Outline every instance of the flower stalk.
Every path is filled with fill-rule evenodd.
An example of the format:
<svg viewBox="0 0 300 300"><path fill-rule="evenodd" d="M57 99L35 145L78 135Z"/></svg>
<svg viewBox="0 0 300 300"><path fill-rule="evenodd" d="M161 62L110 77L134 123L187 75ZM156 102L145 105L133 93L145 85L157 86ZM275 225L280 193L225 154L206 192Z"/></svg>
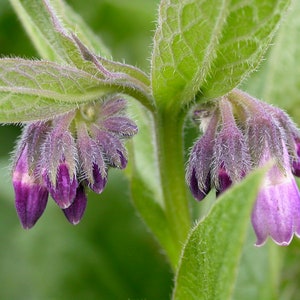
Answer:
<svg viewBox="0 0 300 300"><path fill-rule="evenodd" d="M167 111L157 112L155 119L156 132L159 168L163 191L164 207L166 215L176 250L176 257L170 258L171 263L176 267L184 241L186 240L191 224L191 218L188 203L188 197L186 188L184 182L184 168L183 135L183 130L184 114L180 114L168 113Z"/></svg>

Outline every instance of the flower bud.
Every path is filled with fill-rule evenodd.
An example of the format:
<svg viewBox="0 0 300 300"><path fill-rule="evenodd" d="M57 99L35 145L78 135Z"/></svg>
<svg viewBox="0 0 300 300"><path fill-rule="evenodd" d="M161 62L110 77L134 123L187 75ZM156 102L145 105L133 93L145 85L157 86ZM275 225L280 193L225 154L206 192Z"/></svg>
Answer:
<svg viewBox="0 0 300 300"><path fill-rule="evenodd" d="M74 138L68 128L69 124L69 120L73 115L66 115L57 120L52 129L48 134L43 146L41 156L41 164L42 176L46 184L51 196L61 208L67 208L73 202L78 184L76 173L77 157L77 150Z"/></svg>
<svg viewBox="0 0 300 300"><path fill-rule="evenodd" d="M92 128L92 133L95 140L100 147L103 154L107 161L110 166L115 167L122 169L126 167L127 163L127 155L126 150L122 143L117 137L110 133L99 129L98 127L94 126Z"/></svg>
<svg viewBox="0 0 300 300"><path fill-rule="evenodd" d="M49 175L45 172L43 177L51 196L59 206L60 208L64 209L70 206L74 200L78 184L75 174L70 174L69 167L65 162L61 162L58 167L56 173L56 179L54 185L51 181Z"/></svg>
<svg viewBox="0 0 300 300"><path fill-rule="evenodd" d="M85 124L78 124L77 133L77 143L82 172L83 179L87 181L88 186L95 192L99 194L103 191L107 181L107 173L106 168L100 147L89 135Z"/></svg>
<svg viewBox="0 0 300 300"><path fill-rule="evenodd" d="M193 195L196 199L200 201L207 195L211 188L211 167L213 156L213 152L216 130L218 122L217 112L212 112L212 114L206 130L203 135L194 145L191 152L187 167L186 174L186 180Z"/></svg>
<svg viewBox="0 0 300 300"><path fill-rule="evenodd" d="M86 209L87 199L85 192L84 187L81 183L77 189L75 198L71 205L67 208L63 209L63 211L66 217L71 224L76 225L80 222L83 216L85 209Z"/></svg>
<svg viewBox="0 0 300 300"><path fill-rule="evenodd" d="M46 187L35 178L33 173L29 171L28 164L28 146L26 145L22 150L13 170L13 185L15 193L15 204L18 215L22 225L24 229L29 229L34 226L34 225L43 213L46 207L48 198L48 192Z"/></svg>

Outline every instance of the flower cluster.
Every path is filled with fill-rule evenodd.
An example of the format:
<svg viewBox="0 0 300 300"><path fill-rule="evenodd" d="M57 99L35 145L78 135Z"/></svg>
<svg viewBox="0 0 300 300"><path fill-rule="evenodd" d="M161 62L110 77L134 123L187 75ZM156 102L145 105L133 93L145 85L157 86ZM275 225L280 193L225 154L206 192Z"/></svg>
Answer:
<svg viewBox="0 0 300 300"><path fill-rule="evenodd" d="M260 246L264 244L269 234L278 245L288 245L291 241L294 234L300 237L300 194L293 175L300 176L300 134L297 128L285 112L277 108L262 102L238 90L234 90L232 93L217 100L213 107L195 110L194 115L200 122L203 133L202 137L193 146L187 166L186 179L192 193L197 200L202 200L214 186L218 195L223 192L233 184L239 181L253 169L273 160L274 164L265 176L252 212L252 224L257 237L256 245Z"/></svg>
<svg viewBox="0 0 300 300"><path fill-rule="evenodd" d="M99 194L104 190L107 180L107 172L110 167L125 168L127 163L127 155L123 140L132 136L137 133L138 129L135 123L125 116L126 100L117 95L103 102L85 105L73 111L52 120L29 123L24 127L20 141L17 146L13 167L13 184L15 192L15 203L17 212L23 227L27 229L31 228L43 213L47 204L49 193L62 210L70 223L77 224L81 219L85 210L87 201L85 189L89 188Z"/></svg>

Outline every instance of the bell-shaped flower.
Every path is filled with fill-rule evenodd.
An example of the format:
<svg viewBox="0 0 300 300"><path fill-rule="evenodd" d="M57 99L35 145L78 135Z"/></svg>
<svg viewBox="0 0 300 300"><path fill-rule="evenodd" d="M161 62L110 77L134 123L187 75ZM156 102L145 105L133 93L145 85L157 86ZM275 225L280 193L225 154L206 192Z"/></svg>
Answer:
<svg viewBox="0 0 300 300"><path fill-rule="evenodd" d="M285 172L276 165L275 165L269 170L263 182L258 195L252 213L252 224L257 237L256 245L259 246L263 245L266 241L267 237L270 236L278 245L285 246L290 244L294 234L300 238L300 194L289 164L289 159L286 148L284 146L285 166Z"/></svg>
<svg viewBox="0 0 300 300"><path fill-rule="evenodd" d="M249 172L251 165L251 161L246 142L245 137L241 129L238 128L233 113L232 105L226 98L222 98L219 105L221 116L221 124L218 132L216 135L214 150L214 156L212 168L213 180L218 195L230 187L232 183L238 182Z"/></svg>
<svg viewBox="0 0 300 300"><path fill-rule="evenodd" d="M77 151L74 139L70 132L63 127L57 125L47 136L42 149L41 158L41 165L42 175L52 198L56 201L60 208L64 209L71 205L75 197L78 184L76 172L77 156Z"/></svg>
<svg viewBox="0 0 300 300"><path fill-rule="evenodd" d="M216 111L213 111L210 119L206 129L203 135L194 145L191 151L186 171L186 180L189 187L192 193L196 200L200 201L208 194L211 189L211 168L213 157L214 145L216 130L218 123L218 115Z"/></svg>

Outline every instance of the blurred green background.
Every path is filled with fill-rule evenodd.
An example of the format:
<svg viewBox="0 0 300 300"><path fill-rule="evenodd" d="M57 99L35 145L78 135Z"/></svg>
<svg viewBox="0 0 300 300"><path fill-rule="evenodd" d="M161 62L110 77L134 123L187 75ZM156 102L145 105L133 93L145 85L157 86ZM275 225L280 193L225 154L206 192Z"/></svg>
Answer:
<svg viewBox="0 0 300 300"><path fill-rule="evenodd" d="M88 206L84 217L80 224L74 227L67 222L63 214L51 200L44 214L33 229L26 231L21 228L14 207L14 198L9 175L9 155L13 148L20 129L16 126L0 126L0 299L126 299L168 299L171 293L172 283L172 275L164 256L136 213L129 199L128 183L122 171L110 171L107 189L102 195L89 194ZM151 0L141 1L106 0L98 1L87 0L83 1L67 1L103 39L112 52L115 59L136 65L147 70L151 51L151 38L155 28L155 19L158 1ZM38 57L12 9L8 0L0 0L0 56L19 56L27 58Z"/></svg>

